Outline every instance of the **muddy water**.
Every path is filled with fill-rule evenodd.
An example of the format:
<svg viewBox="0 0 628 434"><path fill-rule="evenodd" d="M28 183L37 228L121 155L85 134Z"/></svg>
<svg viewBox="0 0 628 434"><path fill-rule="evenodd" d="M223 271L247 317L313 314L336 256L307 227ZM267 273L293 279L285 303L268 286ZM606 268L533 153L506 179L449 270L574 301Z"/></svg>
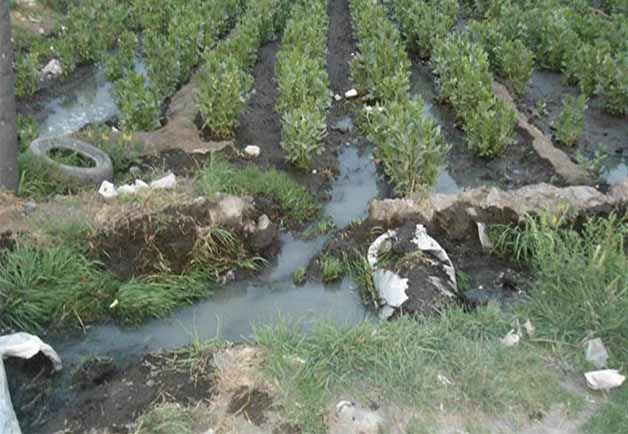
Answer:
<svg viewBox="0 0 628 434"><path fill-rule="evenodd" d="M95 73L81 81L64 95L55 98L42 105L41 114L36 117L44 120L40 125L40 137L52 137L70 134L79 130L90 123L101 123L117 115L119 111L113 96L113 84L107 81L103 68L98 68ZM141 60L135 60L135 70L146 76L145 66Z"/></svg>

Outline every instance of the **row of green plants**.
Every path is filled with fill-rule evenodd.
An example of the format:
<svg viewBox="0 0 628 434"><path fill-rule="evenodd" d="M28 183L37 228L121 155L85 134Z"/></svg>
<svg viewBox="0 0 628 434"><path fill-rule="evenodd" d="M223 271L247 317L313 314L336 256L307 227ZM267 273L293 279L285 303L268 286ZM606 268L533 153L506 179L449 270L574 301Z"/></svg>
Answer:
<svg viewBox="0 0 628 434"><path fill-rule="evenodd" d="M496 98L492 89L492 77L487 54L479 44L473 42L468 34L453 33L437 41L432 59L434 71L438 78L441 97L452 105L465 132L468 146L477 156L491 158L501 155L509 145L514 142L514 129L516 122L516 114L502 101Z"/></svg>
<svg viewBox="0 0 628 434"><path fill-rule="evenodd" d="M162 102L188 80L194 67L200 63L205 50L211 49L219 38L233 25L235 17L240 13L242 5L240 0L224 0L209 2L202 0L185 1L181 0L172 0L163 5L143 0L134 0L131 9L134 20L134 30L142 32L142 50L147 72L146 76L133 68L138 38L131 32L125 32L119 36L117 53L107 61L107 72L110 79L118 78L114 86L115 94L121 114L121 125L127 130L148 130L158 128Z"/></svg>
<svg viewBox="0 0 628 434"><path fill-rule="evenodd" d="M441 97L452 105L465 132L468 146L478 156L490 158L498 156L514 141L515 113L493 94L489 57L480 44L474 41L470 35L452 31L459 12L457 2L438 2L395 0L392 4L392 9L410 49L425 58L431 57L440 87ZM517 82L528 79L520 77L520 71L510 67L520 62L517 46L504 43L500 49L502 53L493 57L502 59L505 49L511 58L507 63L500 63L501 69L504 75L515 78ZM437 30L430 34L432 27Z"/></svg>
<svg viewBox="0 0 628 434"><path fill-rule="evenodd" d="M250 1L246 11L240 18L235 28L228 38L221 41L214 47L203 54L204 64L200 74L197 101L202 121L202 128L207 130L214 139L232 138L238 125L240 113L244 108L253 88L254 80L250 72L256 60L258 47L265 41L269 40L275 32L275 17L282 4L276 0Z"/></svg>
<svg viewBox="0 0 628 434"><path fill-rule="evenodd" d="M434 120L426 115L424 102L420 97L410 98L410 62L401 35L394 25L387 17L383 6L374 4L368 0L352 0L351 5L351 13L359 51L352 63L352 75L357 86L374 101L375 105L366 107L360 125L370 140L376 144L375 156L380 161L385 172L392 182L397 193L406 195L424 191L434 185L445 162L449 148L445 143L438 125Z"/></svg>
<svg viewBox="0 0 628 434"><path fill-rule="evenodd" d="M564 73L570 83L579 86L580 91L588 97L595 95L603 96L607 112L617 116L624 116L628 111L628 17L623 13L608 15L597 13L588 5L581 2L562 2L558 0L530 0L524 3L508 1L501 2L491 1L476 7L476 13L486 17L486 33L497 34L509 41L518 41L534 54L538 66L544 69ZM475 30L483 26L475 25Z"/></svg>
<svg viewBox="0 0 628 434"><path fill-rule="evenodd" d="M322 0L296 2L287 22L282 39L282 48L279 53L275 70L279 91L276 109L280 115L282 128L281 145L291 163L302 170L312 167L313 159L323 151L325 144L327 111L331 105L329 89L329 81L326 69L327 35L329 21L326 10L327 2Z"/></svg>

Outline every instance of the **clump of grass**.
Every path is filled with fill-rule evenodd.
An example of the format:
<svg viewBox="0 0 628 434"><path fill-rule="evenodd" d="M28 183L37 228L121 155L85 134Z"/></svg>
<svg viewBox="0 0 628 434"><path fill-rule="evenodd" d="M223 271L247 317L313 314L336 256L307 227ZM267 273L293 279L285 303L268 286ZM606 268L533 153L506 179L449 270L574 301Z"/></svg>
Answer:
<svg viewBox="0 0 628 434"><path fill-rule="evenodd" d="M199 186L204 193L210 196L220 193L225 193L237 195L260 195L267 196L276 201L287 216L297 222L302 223L314 217L318 213L319 207L313 196L286 174L273 169L263 170L254 166L248 166L240 170L220 157L213 157L201 173L198 179Z"/></svg>
<svg viewBox="0 0 628 434"><path fill-rule="evenodd" d="M555 127L555 132L557 140L561 143L568 146L574 146L584 131L584 113L586 109L586 95L581 95L577 98L570 96L565 97L563 104L563 109L556 122Z"/></svg>
<svg viewBox="0 0 628 434"><path fill-rule="evenodd" d="M306 271L305 267L301 267L294 271L292 278L293 276L293 281L295 285L301 285L305 283L306 279Z"/></svg>
<svg viewBox="0 0 628 434"><path fill-rule="evenodd" d="M331 217L327 216L317 223L305 229L302 235L304 239L308 240L316 238L316 237L328 234L332 232L336 229L336 225Z"/></svg>
<svg viewBox="0 0 628 434"><path fill-rule="evenodd" d="M165 403L156 406L142 416L139 420L138 425L134 433L137 434L193 434L193 418L189 409L183 407L178 404L170 403Z"/></svg>
<svg viewBox="0 0 628 434"><path fill-rule="evenodd" d="M256 331L257 342L268 349L268 373L278 380L285 391L284 403L288 416L303 427L305 433L326 433L325 417L329 403L340 394L351 390L358 400L361 393L375 394L410 407L437 409L439 404L447 408L474 408L489 414L501 414L520 411L530 414L547 410L552 403L570 398L560 387L558 376L546 367L543 353L524 342L517 347L505 348L499 340L512 326L511 319L492 305L472 313L466 313L461 309L446 310L440 317L401 318L395 321L377 324L368 322L345 328L326 323L318 324L307 336L299 328L287 323L265 327ZM305 361L301 366L290 363L296 356ZM442 378L449 379L449 384L443 384Z"/></svg>
<svg viewBox="0 0 628 434"><path fill-rule="evenodd" d="M218 227L209 227L198 237L194 250L194 256L193 265L196 269L201 270L215 280L218 280L227 273L237 270L241 270L258 271L266 262L262 257L252 257L240 239L230 231L226 229Z"/></svg>
<svg viewBox="0 0 628 434"><path fill-rule="evenodd" d="M116 295L112 310L114 315L119 319L128 323L139 323L150 318L162 318L173 312L179 306L192 303L208 296L213 291L213 286L206 277L194 273L186 275L177 275L164 273L141 278L133 279L121 285Z"/></svg>
<svg viewBox="0 0 628 434"><path fill-rule="evenodd" d="M628 309L628 260L625 243L628 236L628 219L611 214L610 218L591 218L580 227L569 225L562 219L549 217L535 218L529 217L522 227L502 228L496 246L499 251L531 265L537 274L537 281L530 293L530 301L521 308L537 324L537 332L542 338L559 343L577 344L591 332L602 338L611 352L612 362L628 363L628 349L625 344L628 339L628 318L625 313Z"/></svg>
<svg viewBox="0 0 628 434"><path fill-rule="evenodd" d="M338 258L334 256L326 254L322 256L319 260L320 265L321 269L322 279L324 283L331 283L340 280L345 273L345 267L343 262Z"/></svg>
<svg viewBox="0 0 628 434"><path fill-rule="evenodd" d="M373 279L373 270L366 256L356 251L354 255L356 257L349 262L348 272L353 281L358 285L360 295L364 304L371 305L375 308L378 308L378 303L379 297Z"/></svg>
<svg viewBox="0 0 628 434"><path fill-rule="evenodd" d="M606 403L602 407L584 426L583 431L590 434L605 434L616 433L616 434L628 432L628 417L626 413L626 408L628 408L628 388L624 387L614 393L610 402Z"/></svg>
<svg viewBox="0 0 628 434"><path fill-rule="evenodd" d="M18 190L18 195L24 197L31 197L36 199L40 199L58 194L75 194L85 187L70 179L54 170L38 158L28 153L24 153L19 156L18 162L20 167L20 182Z"/></svg>
<svg viewBox="0 0 628 434"><path fill-rule="evenodd" d="M88 127L80 132L78 137L82 138L96 146L109 155L112 161L114 170L114 176L119 177L126 175L130 166L138 163L141 149L141 144L133 142L132 135L128 133L114 134L108 126L104 125L95 125Z"/></svg>
<svg viewBox="0 0 628 434"><path fill-rule="evenodd" d="M99 264L88 259L84 254L73 248L65 245L40 247L28 242L20 242L14 250L4 251L0 256L0 328L10 328L27 331L38 332L46 325L54 321L67 317L81 323L100 317L104 312L116 285L114 280L100 269Z"/></svg>

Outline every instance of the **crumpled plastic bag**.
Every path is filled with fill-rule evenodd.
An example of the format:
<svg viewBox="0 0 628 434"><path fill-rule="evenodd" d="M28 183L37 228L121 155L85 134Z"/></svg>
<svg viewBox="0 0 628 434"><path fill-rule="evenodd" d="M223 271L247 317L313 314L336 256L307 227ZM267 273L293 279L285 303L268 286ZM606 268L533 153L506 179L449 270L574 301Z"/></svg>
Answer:
<svg viewBox="0 0 628 434"><path fill-rule="evenodd" d="M117 187L113 184L104 180L99 189L98 193L106 199L110 199L118 196L121 194L125 194L130 195L138 193L140 191L150 189L154 190L163 189L171 189L177 186L176 176L171 173L161 178L156 180L155 180L148 184L141 180L136 180L134 184L127 184Z"/></svg>
<svg viewBox="0 0 628 434"><path fill-rule="evenodd" d="M584 374L587 382L588 387L594 390L609 390L621 386L624 382L626 378L620 374L618 370L612 369L606 369L604 370L592 371Z"/></svg>
<svg viewBox="0 0 628 434"><path fill-rule="evenodd" d="M0 433L5 434L22 434L11 401L5 369L4 368L3 359L9 357L15 357L25 359L30 359L40 352L50 359L56 372L62 369L62 363L60 358L51 346L45 343L39 337L25 333L16 333L11 335L0 336Z"/></svg>
<svg viewBox="0 0 628 434"><path fill-rule="evenodd" d="M377 238L369 247L367 254L367 259L373 271L374 285L380 299L380 311L378 316L382 319L386 319L393 315L395 309L401 306L408 298L406 292L408 288L408 279L402 278L399 274L389 270L385 270L377 268L377 259L380 251L388 240L396 236L398 232L390 230ZM423 225L417 224L415 235L412 241L416 245L418 250L431 254L440 262L449 279L446 285L442 283L440 278L430 276L430 280L445 296L453 298L457 288L455 269L448 255L438 242L428 235L426 229Z"/></svg>

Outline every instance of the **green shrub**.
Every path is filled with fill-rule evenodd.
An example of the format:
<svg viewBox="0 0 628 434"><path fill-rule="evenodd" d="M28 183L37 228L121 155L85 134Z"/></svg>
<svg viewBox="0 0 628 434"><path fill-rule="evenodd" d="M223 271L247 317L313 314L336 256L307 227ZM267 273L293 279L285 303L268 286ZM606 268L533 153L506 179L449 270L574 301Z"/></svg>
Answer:
<svg viewBox="0 0 628 434"><path fill-rule="evenodd" d="M323 255L319 260L320 265L321 269L321 276L324 283L330 283L335 282L341 279L345 273L345 268L343 262L334 256L328 255Z"/></svg>
<svg viewBox="0 0 628 434"><path fill-rule="evenodd" d="M127 71L132 69L135 57L135 53L137 49L138 41L136 36L133 32L125 31L120 36L118 40L118 49L116 53L108 57L105 63L105 71L107 79L113 82L123 77Z"/></svg>
<svg viewBox="0 0 628 434"><path fill-rule="evenodd" d="M535 58L533 53L519 40L512 41L508 40L503 42L499 47L499 64L497 73L511 83L515 91L520 94L524 91L526 86L532 75Z"/></svg>
<svg viewBox="0 0 628 434"><path fill-rule="evenodd" d="M597 89L601 77L600 72L603 67L604 62L610 57L610 45L604 41L594 45L584 42L570 50L563 63L563 70L567 77L570 84L578 84L581 92L587 96L592 96Z"/></svg>
<svg viewBox="0 0 628 434"><path fill-rule="evenodd" d="M29 53L27 54L18 54L16 61L16 74L15 93L18 98L23 98L32 96L38 90L39 78L39 61L37 55L33 53Z"/></svg>
<svg viewBox="0 0 628 434"><path fill-rule="evenodd" d="M286 152L288 156L288 160L298 168L307 169L311 167L314 157L320 154L324 149L324 144L323 140L326 135L326 113L308 108L297 108L290 111L286 111L282 116L281 146Z"/></svg>
<svg viewBox="0 0 628 434"><path fill-rule="evenodd" d="M143 48L147 64L148 77L154 90L159 98L162 99L174 93L178 86L181 74L181 65L178 59L178 48L167 35L153 31L146 31L143 38Z"/></svg>
<svg viewBox="0 0 628 434"><path fill-rule="evenodd" d="M445 36L450 32L456 21L459 9L458 0L445 0L437 2L430 2L410 0L395 0L393 3L395 14L400 23L404 37L411 49L421 54L422 57L427 58L431 56L432 51L435 41Z"/></svg>
<svg viewBox="0 0 628 434"><path fill-rule="evenodd" d="M628 51L622 53L618 53L615 59L608 57L605 58L601 65L599 73L599 80L602 94L605 100L605 109L611 114L617 116L625 116L628 112L628 74L625 72L628 71Z"/></svg>
<svg viewBox="0 0 628 434"><path fill-rule="evenodd" d="M488 96L480 100L476 108L466 119L465 125L466 139L469 147L477 156L488 158L492 158L501 155L505 150L508 145L514 143L514 129L516 122L516 114L503 102L499 100L494 100Z"/></svg>
<svg viewBox="0 0 628 434"><path fill-rule="evenodd" d="M324 148L323 140L326 134L326 113L331 104L331 100L328 89L329 83L327 72L325 67L328 21L325 1L317 0L312 2L296 4L287 23L276 67L276 74L280 93L276 107L281 116L282 128L281 146L286 151L288 160L298 168L307 169L311 167L314 156L322 152Z"/></svg>
<svg viewBox="0 0 628 434"><path fill-rule="evenodd" d="M124 129L128 131L134 131L151 130L159 127L160 106L160 102L158 97L153 89L149 87L144 76L136 72L130 72L126 77L116 82L114 88L116 100L121 113L121 123Z"/></svg>
<svg viewBox="0 0 628 434"><path fill-rule="evenodd" d="M576 98L569 95L564 98L563 103L563 109L554 126L556 139L561 143L568 146L574 146L584 131L584 115L587 100L585 95L581 95Z"/></svg>
<svg viewBox="0 0 628 434"><path fill-rule="evenodd" d="M388 20L382 7L363 0L356 0L352 2L353 23L357 26L358 42L358 52L351 62L352 78L363 93L367 93L376 100L385 101L397 100L407 98L410 87L410 63L399 33L393 24Z"/></svg>
<svg viewBox="0 0 628 434"><path fill-rule="evenodd" d="M197 100L203 121L203 128L208 128L214 138L229 138L233 136L235 129L238 125L240 112L245 106L254 81L253 77L247 72L241 69L235 60L229 57L222 59L216 57L215 53L210 53L199 84Z"/></svg>
<svg viewBox="0 0 628 434"><path fill-rule="evenodd" d="M377 145L376 156L382 162L385 172L394 185L397 192L401 194L410 194L428 189L434 185L446 160L446 155L449 149L441 135L440 128L435 121L424 114L424 103L421 98L404 102L398 102L394 101L385 106L372 109L367 113L369 137Z"/></svg>

